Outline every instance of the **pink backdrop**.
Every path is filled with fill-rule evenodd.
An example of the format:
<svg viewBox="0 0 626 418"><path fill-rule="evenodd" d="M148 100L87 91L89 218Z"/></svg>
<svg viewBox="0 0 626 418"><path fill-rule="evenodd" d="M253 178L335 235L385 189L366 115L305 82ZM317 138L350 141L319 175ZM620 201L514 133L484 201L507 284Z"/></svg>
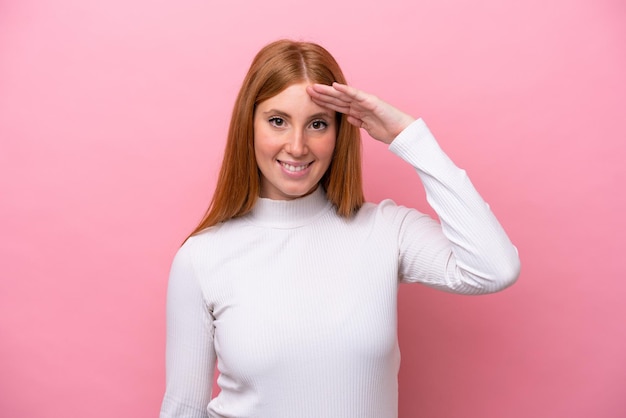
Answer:
<svg viewBox="0 0 626 418"><path fill-rule="evenodd" d="M314 3L192 0L170 1L3 0L0 9L0 417L157 417L164 384L164 299L169 266L174 252L204 211L213 188L233 99L255 51L268 42L284 36L320 42L336 55L351 82L425 118L449 154L466 169L520 250L524 270L518 284L503 293L482 297L459 297L416 286L402 286L400 301L400 338L403 360L400 376L400 416L438 418L530 417L615 418L626 415L626 270L622 257L626 207L624 157L626 145L626 6L619 0L530 0L522 2L444 0L415 2L390 0L384 2L319 0ZM366 190L369 200L388 198L426 210L423 195L414 191L416 175L381 146L364 137Z"/></svg>

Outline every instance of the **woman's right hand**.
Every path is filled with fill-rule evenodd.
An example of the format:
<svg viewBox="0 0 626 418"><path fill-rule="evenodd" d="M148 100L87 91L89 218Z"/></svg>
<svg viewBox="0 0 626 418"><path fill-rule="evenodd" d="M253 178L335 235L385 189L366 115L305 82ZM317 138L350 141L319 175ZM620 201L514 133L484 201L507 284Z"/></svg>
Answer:
<svg viewBox="0 0 626 418"><path fill-rule="evenodd" d="M389 145L396 136L416 119L375 96L347 85L335 82L331 86L320 84L314 84L307 87L307 91L315 103L325 108L346 114L349 123L364 129L373 138Z"/></svg>

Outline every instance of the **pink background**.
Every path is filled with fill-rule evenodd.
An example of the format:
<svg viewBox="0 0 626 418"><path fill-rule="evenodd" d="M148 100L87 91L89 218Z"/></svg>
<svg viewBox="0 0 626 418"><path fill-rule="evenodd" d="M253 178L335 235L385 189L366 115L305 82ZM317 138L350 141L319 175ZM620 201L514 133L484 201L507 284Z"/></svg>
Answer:
<svg viewBox="0 0 626 418"><path fill-rule="evenodd" d="M154 417L158 414L164 383L164 302L169 264L178 246L203 213L213 189L234 97L255 51L280 36L321 42L336 56L351 83L382 97L426 121L457 164L465 168L520 250L524 270L517 285L503 293L482 297L453 296L418 286L402 286L400 298L400 337L403 359L400 375L400 416L437 418L532 417L605 418L626 417L626 270L624 266L626 109L626 4L617 0L531 0L510 3L499 0L377 1L255 2L202 0L161 1L3 0L0 9L0 417ZM364 137L366 194L374 202L386 197L427 210L415 173L380 145Z"/></svg>

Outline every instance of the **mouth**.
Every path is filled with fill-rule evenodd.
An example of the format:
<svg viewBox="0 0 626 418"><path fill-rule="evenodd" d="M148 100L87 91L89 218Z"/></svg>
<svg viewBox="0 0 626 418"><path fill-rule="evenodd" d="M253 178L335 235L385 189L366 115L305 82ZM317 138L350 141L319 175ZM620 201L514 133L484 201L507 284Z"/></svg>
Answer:
<svg viewBox="0 0 626 418"><path fill-rule="evenodd" d="M307 169L309 167L313 164L313 162L303 163L298 163L290 162L290 163L278 160L277 160L280 165L286 170L293 173L300 172Z"/></svg>

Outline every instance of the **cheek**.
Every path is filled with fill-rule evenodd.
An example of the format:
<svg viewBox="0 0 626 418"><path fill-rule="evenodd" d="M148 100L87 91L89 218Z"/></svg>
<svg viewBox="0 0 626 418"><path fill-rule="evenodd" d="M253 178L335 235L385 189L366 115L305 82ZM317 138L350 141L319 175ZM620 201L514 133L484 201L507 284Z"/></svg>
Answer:
<svg viewBox="0 0 626 418"><path fill-rule="evenodd" d="M310 146L310 150L315 154L317 158L324 160L331 160L333 156L335 150L336 142L336 133L334 128L332 130L321 135L316 138L314 138L309 142Z"/></svg>
<svg viewBox="0 0 626 418"><path fill-rule="evenodd" d="M321 151L328 159L332 158L332 157L334 153L336 143L336 139L334 134L333 134L327 138L323 143L323 148Z"/></svg>
<svg viewBox="0 0 626 418"><path fill-rule="evenodd" d="M266 156L271 153L272 147L272 143L271 138L262 130L264 129L259 129L255 126L253 141L255 154L257 158L261 156Z"/></svg>

